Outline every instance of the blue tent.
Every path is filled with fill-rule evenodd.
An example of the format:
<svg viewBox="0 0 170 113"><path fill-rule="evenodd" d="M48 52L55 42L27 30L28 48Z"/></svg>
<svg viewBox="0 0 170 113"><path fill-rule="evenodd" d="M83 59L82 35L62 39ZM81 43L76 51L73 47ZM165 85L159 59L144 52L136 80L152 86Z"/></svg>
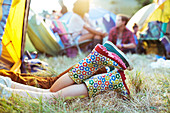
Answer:
<svg viewBox="0 0 170 113"><path fill-rule="evenodd" d="M102 8L91 8L89 12L89 16L91 20L95 20L97 25L103 24L105 28L105 31L108 32L109 32L111 28L115 26L115 23L116 15L109 11Z"/></svg>

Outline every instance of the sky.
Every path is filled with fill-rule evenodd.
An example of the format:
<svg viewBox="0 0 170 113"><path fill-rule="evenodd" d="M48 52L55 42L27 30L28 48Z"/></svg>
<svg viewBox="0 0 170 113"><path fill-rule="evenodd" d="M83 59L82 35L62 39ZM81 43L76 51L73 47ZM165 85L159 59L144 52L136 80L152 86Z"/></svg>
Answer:
<svg viewBox="0 0 170 113"><path fill-rule="evenodd" d="M49 12L50 13L53 11L51 10L55 10L60 11L61 10L61 6L59 5L58 0L31 0L31 6L30 4L31 10L32 8L35 12L40 13L43 11L41 10L45 10ZM77 0L63 0L65 5L67 6L68 10L71 10L73 6L73 3Z"/></svg>
<svg viewBox="0 0 170 113"><path fill-rule="evenodd" d="M90 0L91 2L90 7L101 7L107 10L111 11L115 14L121 13L126 14L131 16L133 14L138 10L136 10L137 4L136 0ZM61 9L61 7L58 2L58 0L31 0L31 4L30 7L35 11L33 12L40 13L44 10L49 11L47 12L52 13L52 10L57 10L59 13ZM69 11L72 11L73 5L76 0L63 0L64 4L65 4ZM114 4L111 3L111 1L114 1Z"/></svg>

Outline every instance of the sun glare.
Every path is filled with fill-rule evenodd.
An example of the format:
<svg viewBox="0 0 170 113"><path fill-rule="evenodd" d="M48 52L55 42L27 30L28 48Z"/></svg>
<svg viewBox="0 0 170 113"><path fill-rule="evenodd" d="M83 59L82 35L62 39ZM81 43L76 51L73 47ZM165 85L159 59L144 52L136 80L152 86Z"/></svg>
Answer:
<svg viewBox="0 0 170 113"><path fill-rule="evenodd" d="M32 0L31 3L30 8L31 6L31 9L38 13L40 13L44 10L49 12L50 14L52 11L53 10L60 11L61 9L61 7L58 1L59 0L47 0L49 1L45 0ZM73 7L73 3L77 0L63 0L64 4L65 4L69 11L71 11Z"/></svg>
<svg viewBox="0 0 170 113"><path fill-rule="evenodd" d="M70 12L71 10L72 12L73 4L74 4L76 0L63 0L64 2L64 3Z"/></svg>

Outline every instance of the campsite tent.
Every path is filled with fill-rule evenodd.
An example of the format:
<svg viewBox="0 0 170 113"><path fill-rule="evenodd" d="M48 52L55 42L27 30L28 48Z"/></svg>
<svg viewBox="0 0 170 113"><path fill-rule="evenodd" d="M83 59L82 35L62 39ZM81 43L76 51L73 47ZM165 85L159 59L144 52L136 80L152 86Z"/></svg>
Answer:
<svg viewBox="0 0 170 113"><path fill-rule="evenodd" d="M132 26L133 28L134 23L136 23L138 25L139 29L140 30L143 26L145 22L149 15L151 15L158 6L156 3L152 3L150 4L146 6L145 6L135 13L132 17L128 22L126 26L129 30L133 31Z"/></svg>
<svg viewBox="0 0 170 113"><path fill-rule="evenodd" d="M145 48L147 54L154 53L152 54L164 55L165 53L164 45L160 42L160 40L163 36L168 34L169 32L170 34L170 0L157 0L156 2L148 5L139 10L130 20L127 25L127 26L131 31L134 24L135 23L137 23L139 25L139 29L140 37L139 36L140 44L137 46L143 46L143 48ZM167 37L169 37L168 35Z"/></svg>
<svg viewBox="0 0 170 113"><path fill-rule="evenodd" d="M0 56L0 68L3 64L3 68L5 68L9 70L20 72L20 68L22 60L23 51L24 46L26 29L25 29L27 25L27 19L29 8L30 0L2 0L4 1L0 1L0 38L2 41L0 44L3 47L1 48L0 48L2 52Z"/></svg>
<svg viewBox="0 0 170 113"><path fill-rule="evenodd" d="M42 53L46 53L50 55L53 55L54 56L58 54L58 53L62 48L59 44L60 39L56 37L52 31L51 31L49 26L43 21L43 18L42 18L37 14L31 10L30 10L29 14L28 23L28 35L35 48L40 52Z"/></svg>
<svg viewBox="0 0 170 113"><path fill-rule="evenodd" d="M144 25L141 30L141 32L146 30L148 25L148 23L156 21L163 23L161 27L161 31L162 29L161 34L160 38L161 37L163 36L162 32L166 32L167 28L167 25L170 20L170 0L163 0L165 1L161 4L160 4L158 8L156 8L156 10L149 16L144 24Z"/></svg>
<svg viewBox="0 0 170 113"><path fill-rule="evenodd" d="M26 38L24 51L35 52L37 51L31 41L28 35L28 33L26 33Z"/></svg>
<svg viewBox="0 0 170 113"><path fill-rule="evenodd" d="M62 41L61 42L61 37L60 37L56 34L54 34L48 25L48 23L44 22L43 18L32 10L31 9L29 13L28 24L28 32L27 30L28 36L29 38L32 43L37 51L39 52L48 54L54 56L59 55L65 48ZM90 18L92 21L96 26L96 27L100 27L103 31L109 32L110 28L114 26L115 26L115 21L114 21L116 16L112 13L106 10L99 8L94 8L90 10L89 14ZM60 27L63 26L67 26L64 24L68 24L71 16L72 16L72 12L68 12L68 13L61 17L59 20L61 24L57 25L63 33L67 33L70 31L66 30L66 27ZM79 46L84 45L82 44L87 42L84 42ZM54 23L54 20L53 21Z"/></svg>
<svg viewBox="0 0 170 113"><path fill-rule="evenodd" d="M92 21L96 26L97 27L103 28L101 29L104 30L104 31L109 33L110 29L115 26L116 15L109 11L102 8L91 8L89 12L89 16Z"/></svg>
<svg viewBox="0 0 170 113"><path fill-rule="evenodd" d="M145 32L148 28L149 23L158 21L159 22L164 23L166 24L161 24L161 31L162 29L165 33L166 31L167 23L169 22L170 16L170 0L158 0L158 2L157 3L153 3L146 6L142 8L136 13L135 14L129 21L127 24L127 26L132 32L132 28L134 24L134 23L138 23L137 24L139 27L139 31L141 32ZM162 1L161 3L159 2ZM160 37L162 37L161 35Z"/></svg>

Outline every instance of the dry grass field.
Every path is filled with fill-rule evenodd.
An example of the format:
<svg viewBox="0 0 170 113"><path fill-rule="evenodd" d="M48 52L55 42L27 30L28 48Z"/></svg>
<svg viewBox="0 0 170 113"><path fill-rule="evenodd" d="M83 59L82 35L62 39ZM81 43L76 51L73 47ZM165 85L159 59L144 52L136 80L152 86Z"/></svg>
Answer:
<svg viewBox="0 0 170 113"><path fill-rule="evenodd" d="M44 103L40 100L31 99L24 99L18 95L14 95L8 100L0 99L0 112L32 112L36 113L43 112L58 112L65 113L69 112L73 113L77 112L77 113L81 112L86 113L92 112L105 113L115 112L136 113L134 112L141 113L168 113L170 110L170 99L169 101L170 94L170 90L169 85L170 81L170 69L160 67L159 69L155 69L151 68L150 64L154 61L152 57L147 55L128 54L127 55L134 65L134 69L131 71L125 71L126 75L126 82L130 90L132 99L128 101L121 100L123 99L117 97L116 93L113 91L107 92L90 99L88 97L84 98L74 98L66 100L62 98L56 99L56 104L49 104L49 102ZM48 63L49 67L48 71L40 72L35 74L45 76L55 76L74 64L84 58L88 54L84 54L73 59L65 57L66 56L52 57L48 58L44 56L41 56L40 59Z"/></svg>

